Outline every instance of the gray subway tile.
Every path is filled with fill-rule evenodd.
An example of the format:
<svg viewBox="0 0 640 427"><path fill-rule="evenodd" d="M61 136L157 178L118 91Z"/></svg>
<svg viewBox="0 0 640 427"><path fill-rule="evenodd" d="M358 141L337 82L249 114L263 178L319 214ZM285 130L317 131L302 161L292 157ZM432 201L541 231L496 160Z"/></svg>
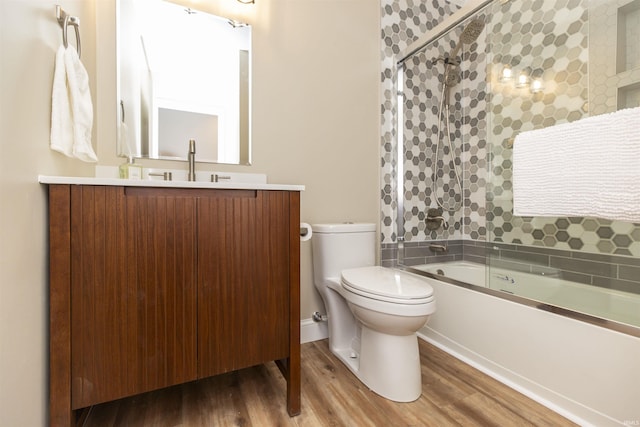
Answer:
<svg viewBox="0 0 640 427"><path fill-rule="evenodd" d="M443 256L435 257L431 257L426 259L422 264L429 264L445 262L450 262L455 261L455 256L451 255L441 255ZM412 265L421 265L419 264L410 264Z"/></svg>
<svg viewBox="0 0 640 427"><path fill-rule="evenodd" d="M618 270L618 278L621 279L638 282L640 283L640 267L629 266L623 265L619 265Z"/></svg>
<svg viewBox="0 0 640 427"><path fill-rule="evenodd" d="M511 250L515 251L517 247L517 245L513 244L509 244L497 242L495 242L488 245L492 248L492 249L497 248L500 250Z"/></svg>
<svg viewBox="0 0 640 427"><path fill-rule="evenodd" d="M613 255L605 254L599 254L574 251L571 256L574 258L586 260L606 263L611 264L617 264L617 258L621 258L623 257Z"/></svg>
<svg viewBox="0 0 640 427"><path fill-rule="evenodd" d="M464 253L463 258L463 260L480 264L485 264L486 262L486 258L484 257L475 256Z"/></svg>
<svg viewBox="0 0 640 427"><path fill-rule="evenodd" d="M464 256L469 255L478 257L482 257L486 256L487 252L487 249L483 247L475 246L465 246L462 252L466 255Z"/></svg>
<svg viewBox="0 0 640 427"><path fill-rule="evenodd" d="M397 257L397 249L384 249L384 247L381 251L381 259L386 260L392 259L396 259Z"/></svg>
<svg viewBox="0 0 640 427"><path fill-rule="evenodd" d="M530 273L530 265L526 264L498 259L487 260L487 266L496 268L500 268L517 271Z"/></svg>
<svg viewBox="0 0 640 427"><path fill-rule="evenodd" d="M592 280L593 276L584 274L567 271L561 271L561 275L560 277L564 280L590 285L592 284Z"/></svg>
<svg viewBox="0 0 640 427"><path fill-rule="evenodd" d="M405 257L403 260L403 264L407 266L421 265L427 263L427 262L426 258L422 257L418 257L410 258ZM429 262L433 262L435 261L431 261Z"/></svg>
<svg viewBox="0 0 640 427"><path fill-rule="evenodd" d="M425 257L431 255L429 252L428 248L409 247L404 249L404 255L405 259L408 258Z"/></svg>
<svg viewBox="0 0 640 427"><path fill-rule="evenodd" d="M640 267L640 257L619 256L615 256L615 263L622 265L628 265Z"/></svg>
<svg viewBox="0 0 640 427"><path fill-rule="evenodd" d="M617 290L619 291L628 292L636 294L640 294L640 283L636 282L629 281L605 277L593 276L593 285L604 288Z"/></svg>
<svg viewBox="0 0 640 427"><path fill-rule="evenodd" d="M616 266L604 263L585 260L581 260L572 258L554 257L550 257L550 266L569 271L585 274L596 275L605 277L610 276L615 276Z"/></svg>
<svg viewBox="0 0 640 427"><path fill-rule="evenodd" d="M571 257L572 251L568 251L549 248L543 247L537 247L526 245L520 245L516 248L518 252L527 252L548 255L548 256L565 257Z"/></svg>
<svg viewBox="0 0 640 427"><path fill-rule="evenodd" d="M541 275L547 277L561 278L563 273L561 269L551 268L547 266L537 265L531 265L531 272L534 274ZM589 277L589 282L590 284L590 276L586 276Z"/></svg>
<svg viewBox="0 0 640 427"><path fill-rule="evenodd" d="M530 252L525 252L504 250L500 254L500 258L506 260L512 260L520 262L525 262L538 265L547 266L549 265L549 256Z"/></svg>

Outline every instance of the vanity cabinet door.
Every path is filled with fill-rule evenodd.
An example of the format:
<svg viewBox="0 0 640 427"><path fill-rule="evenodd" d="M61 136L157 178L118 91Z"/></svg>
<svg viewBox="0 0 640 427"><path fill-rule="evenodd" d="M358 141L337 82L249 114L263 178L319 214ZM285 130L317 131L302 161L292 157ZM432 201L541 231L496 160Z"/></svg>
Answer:
<svg viewBox="0 0 640 427"><path fill-rule="evenodd" d="M180 191L132 187L72 186L71 201L71 338L72 410L90 405L193 380L196 376L196 203L194 197L184 197Z"/></svg>
<svg viewBox="0 0 640 427"><path fill-rule="evenodd" d="M290 200L288 192L274 191L223 190L212 191L198 200L198 377L205 377L262 363L267 361L288 358L290 354L290 239Z"/></svg>

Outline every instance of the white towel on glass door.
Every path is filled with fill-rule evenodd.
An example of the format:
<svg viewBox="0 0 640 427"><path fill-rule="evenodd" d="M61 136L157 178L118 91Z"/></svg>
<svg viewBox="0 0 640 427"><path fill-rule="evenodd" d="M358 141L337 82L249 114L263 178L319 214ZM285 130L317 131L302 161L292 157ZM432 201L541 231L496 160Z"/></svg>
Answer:
<svg viewBox="0 0 640 427"><path fill-rule="evenodd" d="M88 75L77 54L73 47L64 48L62 45L57 51L52 94L52 116L50 145L52 149L60 152L70 157L74 157L87 162L97 162L97 157L91 145L91 138L93 118L93 109L89 85Z"/></svg>
<svg viewBox="0 0 640 427"><path fill-rule="evenodd" d="M513 152L513 178L514 216L548 216L595 217L634 222L640 222L640 107L587 118L574 122L521 133L516 137Z"/></svg>

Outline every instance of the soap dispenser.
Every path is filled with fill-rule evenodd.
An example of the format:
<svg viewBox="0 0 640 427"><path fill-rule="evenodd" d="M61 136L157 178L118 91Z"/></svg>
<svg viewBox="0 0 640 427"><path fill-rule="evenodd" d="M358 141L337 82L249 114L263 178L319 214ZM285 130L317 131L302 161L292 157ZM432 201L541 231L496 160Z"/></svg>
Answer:
<svg viewBox="0 0 640 427"><path fill-rule="evenodd" d="M119 175L121 179L141 180L143 177L143 169L141 165L135 163L135 159L133 157L129 156L126 163L119 165Z"/></svg>

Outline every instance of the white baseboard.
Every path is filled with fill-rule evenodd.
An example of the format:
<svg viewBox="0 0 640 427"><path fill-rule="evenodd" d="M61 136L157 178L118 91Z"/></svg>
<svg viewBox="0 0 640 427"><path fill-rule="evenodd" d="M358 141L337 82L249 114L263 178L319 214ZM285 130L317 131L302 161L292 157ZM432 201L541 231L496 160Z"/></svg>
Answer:
<svg viewBox="0 0 640 427"><path fill-rule="evenodd" d="M473 352L433 330L427 327L417 332L419 337L449 354L502 383L581 426L586 427L619 425L619 423L607 416L584 406L546 388L530 380L512 372Z"/></svg>
<svg viewBox="0 0 640 427"><path fill-rule="evenodd" d="M586 408L582 405L547 389L540 385L508 370L497 364L473 352L427 327L418 332L418 337L434 345L449 354L477 369L487 375L556 412L579 425L586 427L591 426L619 425L619 423L607 416L592 409ZM327 322L314 322L311 318L301 320L301 344L328 338Z"/></svg>
<svg viewBox="0 0 640 427"><path fill-rule="evenodd" d="M328 330L326 322L315 322L310 318L301 320L301 328L300 332L301 340L301 344L305 343L324 339L328 338Z"/></svg>

